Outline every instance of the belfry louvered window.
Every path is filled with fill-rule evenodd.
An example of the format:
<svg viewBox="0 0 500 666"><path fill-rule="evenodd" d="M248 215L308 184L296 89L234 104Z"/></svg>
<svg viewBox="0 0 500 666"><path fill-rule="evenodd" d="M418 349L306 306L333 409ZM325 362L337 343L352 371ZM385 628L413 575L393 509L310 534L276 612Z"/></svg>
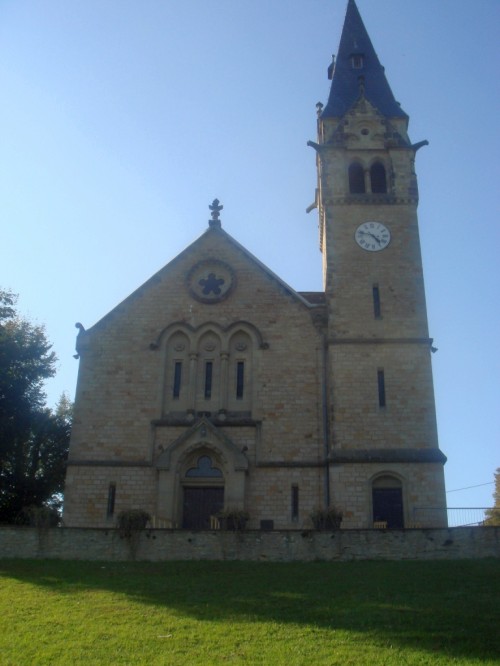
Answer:
<svg viewBox="0 0 500 666"><path fill-rule="evenodd" d="M371 193L386 193L387 191L386 171L384 165L379 162L375 162L371 167L370 171Z"/></svg>
<svg viewBox="0 0 500 666"><path fill-rule="evenodd" d="M355 194L361 194L365 193L365 185L364 170L361 164L354 162L349 167L348 173L349 183L349 189L350 193Z"/></svg>

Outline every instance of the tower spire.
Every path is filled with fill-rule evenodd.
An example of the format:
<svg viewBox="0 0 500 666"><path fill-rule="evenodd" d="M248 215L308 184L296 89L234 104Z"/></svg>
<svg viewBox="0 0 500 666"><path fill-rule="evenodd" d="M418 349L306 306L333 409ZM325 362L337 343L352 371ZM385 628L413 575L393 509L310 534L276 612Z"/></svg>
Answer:
<svg viewBox="0 0 500 666"><path fill-rule="evenodd" d="M406 118L407 116L396 101L385 76L384 70L378 58L354 0L348 0L347 9L338 52L334 66L329 66L329 77L332 81L328 102L322 113L322 117L343 117L359 97L361 80L365 97L380 113L389 118Z"/></svg>

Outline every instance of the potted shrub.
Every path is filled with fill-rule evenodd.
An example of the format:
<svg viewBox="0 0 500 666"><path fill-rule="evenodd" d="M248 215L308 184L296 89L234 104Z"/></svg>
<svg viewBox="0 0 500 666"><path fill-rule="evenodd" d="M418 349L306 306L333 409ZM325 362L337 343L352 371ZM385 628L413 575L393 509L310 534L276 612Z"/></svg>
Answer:
<svg viewBox="0 0 500 666"><path fill-rule="evenodd" d="M117 517L117 526L122 537L130 539L131 535L138 531L145 529L150 518L150 514L143 510L139 509L128 509L120 512Z"/></svg>
<svg viewBox="0 0 500 666"><path fill-rule="evenodd" d="M128 545L131 559L135 561L140 541L140 536L142 532L146 527L151 518L149 513L141 509L128 509L120 512L117 517L116 522L120 538L125 539Z"/></svg>
<svg viewBox="0 0 500 666"><path fill-rule="evenodd" d="M227 530L238 531L244 530L249 519L249 513L241 509L230 508L226 510L222 511L217 514L217 518L220 520L221 529Z"/></svg>
<svg viewBox="0 0 500 666"><path fill-rule="evenodd" d="M310 517L314 527L317 530L335 530L340 529L343 516L343 513L333 507L329 507L327 508L317 508L311 512Z"/></svg>

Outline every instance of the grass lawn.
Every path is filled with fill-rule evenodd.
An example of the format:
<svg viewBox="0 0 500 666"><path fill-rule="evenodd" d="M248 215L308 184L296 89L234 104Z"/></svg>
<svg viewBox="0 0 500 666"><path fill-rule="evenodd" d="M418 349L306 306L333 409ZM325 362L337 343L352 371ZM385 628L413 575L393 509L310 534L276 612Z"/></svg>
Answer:
<svg viewBox="0 0 500 666"><path fill-rule="evenodd" d="M299 563L193 562L136 563L74 562L47 560L0 560L0 666L49 665L180 664L350 665L459 664L500 664L500 561Z"/></svg>

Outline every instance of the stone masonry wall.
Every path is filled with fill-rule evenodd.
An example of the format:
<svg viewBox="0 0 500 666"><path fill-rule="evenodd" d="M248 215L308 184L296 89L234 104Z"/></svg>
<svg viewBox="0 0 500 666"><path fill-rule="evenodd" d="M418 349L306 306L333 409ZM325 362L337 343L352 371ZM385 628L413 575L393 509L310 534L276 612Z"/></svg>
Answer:
<svg viewBox="0 0 500 666"><path fill-rule="evenodd" d="M237 325L254 332L245 339L250 360L245 365L245 383L250 395L239 422L216 426L221 436L229 439L238 450L244 450L251 470L245 502L256 518L272 518L278 528L296 527L290 516L290 487L298 475L279 472L269 488L270 466L282 463L299 465L305 462L305 482L301 497L301 513L305 516L319 501L313 486L319 474L310 466L319 463L324 456L321 371L322 337L311 319L314 309L260 266L222 232L210 230L80 338L80 368L66 482L64 521L73 527L106 527L106 506L109 483L116 483L116 513L123 508L142 508L178 524L179 513L168 515L158 499L157 464L164 451L169 450L204 412L214 418L221 407L230 412L229 387L223 390L219 372L223 363L233 362L227 331ZM205 303L192 297L188 277L198 261L222 261L234 271L234 289L221 302ZM172 363L168 364L168 330L182 329L186 356L182 385L190 388L182 407L172 408ZM219 346L214 353L212 395L203 396L203 355L208 347L200 342L205 327ZM181 464L175 481L177 506L182 505ZM198 415L188 422L187 411ZM207 444L200 434L199 449ZM227 382L236 380L228 371ZM226 474L225 485L230 485Z"/></svg>
<svg viewBox="0 0 500 666"><path fill-rule="evenodd" d="M316 532L295 530L283 531L256 531L234 532L218 531L146 530L141 533L135 549L113 529L57 528L39 531L35 528L15 527L0 527L0 558L48 558L53 559L122 561L132 559L149 561L185 560L305 561L398 560L423 560L500 558L500 527L463 527L443 529L378 530L341 530L334 532Z"/></svg>

